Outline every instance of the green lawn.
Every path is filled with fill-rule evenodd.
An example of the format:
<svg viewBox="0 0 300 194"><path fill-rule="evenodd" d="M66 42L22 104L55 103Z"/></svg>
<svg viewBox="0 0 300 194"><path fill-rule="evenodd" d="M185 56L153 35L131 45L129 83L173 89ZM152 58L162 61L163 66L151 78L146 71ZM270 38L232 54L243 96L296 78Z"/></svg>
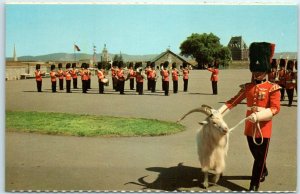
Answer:
<svg viewBox="0 0 300 194"><path fill-rule="evenodd" d="M29 112L10 111L6 111L6 130L10 131L29 132L47 134L67 135L78 136L106 136L110 137L115 136L154 136L167 135L177 133L186 129L180 124L150 119L127 118L104 116L83 115L64 113Z"/></svg>

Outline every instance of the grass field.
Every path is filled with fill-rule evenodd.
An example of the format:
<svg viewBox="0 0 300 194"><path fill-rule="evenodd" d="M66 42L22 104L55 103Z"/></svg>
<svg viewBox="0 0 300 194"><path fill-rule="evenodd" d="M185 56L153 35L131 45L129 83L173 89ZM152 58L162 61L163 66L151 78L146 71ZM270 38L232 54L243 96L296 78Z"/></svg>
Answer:
<svg viewBox="0 0 300 194"><path fill-rule="evenodd" d="M126 137L131 136L157 136L173 134L184 130L184 126L176 123L162 121L150 119L128 118L102 116L84 115L61 113L31 112L6 111L6 130L9 131L28 132L57 135L88 136L105 136L109 137L118 136L122 136Z"/></svg>

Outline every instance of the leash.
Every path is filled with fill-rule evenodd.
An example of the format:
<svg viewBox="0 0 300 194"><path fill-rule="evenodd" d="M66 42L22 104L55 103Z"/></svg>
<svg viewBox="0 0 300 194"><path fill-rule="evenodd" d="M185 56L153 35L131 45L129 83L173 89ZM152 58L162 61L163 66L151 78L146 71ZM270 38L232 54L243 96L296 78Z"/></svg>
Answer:
<svg viewBox="0 0 300 194"><path fill-rule="evenodd" d="M262 132L260 127L259 122L256 122L256 126L258 127L255 127L254 133L252 137L254 144L258 145L259 146L263 144L263 137ZM229 133L236 129L240 124L244 123L245 120L247 120L247 117L243 119L233 127L229 129ZM258 129L260 137L261 137L261 142L259 143L256 142L255 136L257 129Z"/></svg>

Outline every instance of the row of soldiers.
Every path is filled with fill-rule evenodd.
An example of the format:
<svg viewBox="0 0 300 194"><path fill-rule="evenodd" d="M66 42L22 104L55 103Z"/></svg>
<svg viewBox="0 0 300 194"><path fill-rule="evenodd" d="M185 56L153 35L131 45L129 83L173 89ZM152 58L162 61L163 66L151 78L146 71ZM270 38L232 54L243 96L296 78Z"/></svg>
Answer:
<svg viewBox="0 0 300 194"><path fill-rule="evenodd" d="M130 80L130 90L134 90L134 78L136 82L136 91L139 95L143 95L143 86L144 80L147 80L147 89L152 92L156 92L156 82L159 76L155 68L155 63L147 62L147 66L144 71L142 67L142 62L137 62L136 64L130 63L128 69L123 67L126 65L121 61L114 61L111 68L111 75L112 79L113 89L120 92L120 94L125 94L124 89L125 81ZM89 64L83 63L79 71L76 67L76 63L72 63L72 69L70 63L66 63L66 70L61 69L63 64L59 63L57 72L55 69L55 65L51 65L50 77L52 88L52 92L56 92L56 81L58 77L59 83L59 89L63 91L64 79L66 80L66 89L67 93L71 93L71 81L73 78L73 88L77 90L77 80L78 76L81 76L82 84L82 92L85 93L91 88L91 72L89 69ZM170 95L169 94L169 76L172 75L173 87L174 94L178 92L178 78L180 75L176 63L173 62L171 72L169 69L169 63L170 62L166 61L161 64L160 70L160 74L162 79L162 88L166 96ZM100 62L98 62L98 66L97 74L99 85L99 93L102 94L104 93L104 86L109 84L108 75L108 71L105 70L103 64ZM41 65L37 64L35 73L37 85L38 92L41 92L42 82L42 77L46 73L40 71L40 66ZM183 77L184 87L184 92L186 92L188 88L188 79L189 71L187 63L183 63L183 65L181 68Z"/></svg>
<svg viewBox="0 0 300 194"><path fill-rule="evenodd" d="M279 61L276 59L272 59L271 67L271 71L268 75L268 80L271 82L276 83L282 88L280 89L281 95L281 100L282 102L285 98L285 91L286 91L288 98L288 106L291 106L293 101L294 91L295 89L297 93L297 61L292 60L280 59Z"/></svg>

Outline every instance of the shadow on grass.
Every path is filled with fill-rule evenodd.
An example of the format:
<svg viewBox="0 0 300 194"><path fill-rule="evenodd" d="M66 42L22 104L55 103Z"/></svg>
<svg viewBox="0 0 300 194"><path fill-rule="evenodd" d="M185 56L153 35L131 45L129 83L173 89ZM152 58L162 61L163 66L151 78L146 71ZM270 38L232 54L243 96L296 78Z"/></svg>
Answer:
<svg viewBox="0 0 300 194"><path fill-rule="evenodd" d="M181 163L175 166L167 168L161 167L152 167L146 168L146 170L159 173L158 178L152 182L148 182L144 179L149 175L138 178L137 182L131 182L125 183L125 185L129 184L133 184L141 186L145 189L159 190L166 191L173 191L178 190L181 188L187 189L196 188L200 188L204 189L202 185L204 179L204 175L201 170L201 168L197 168L193 167L185 166ZM249 176L222 176L218 182L217 185L227 188L224 190L239 191L244 191L247 189L232 182L231 180L249 180L252 178ZM210 174L209 179L211 178L212 174ZM208 190L211 188L209 186Z"/></svg>

